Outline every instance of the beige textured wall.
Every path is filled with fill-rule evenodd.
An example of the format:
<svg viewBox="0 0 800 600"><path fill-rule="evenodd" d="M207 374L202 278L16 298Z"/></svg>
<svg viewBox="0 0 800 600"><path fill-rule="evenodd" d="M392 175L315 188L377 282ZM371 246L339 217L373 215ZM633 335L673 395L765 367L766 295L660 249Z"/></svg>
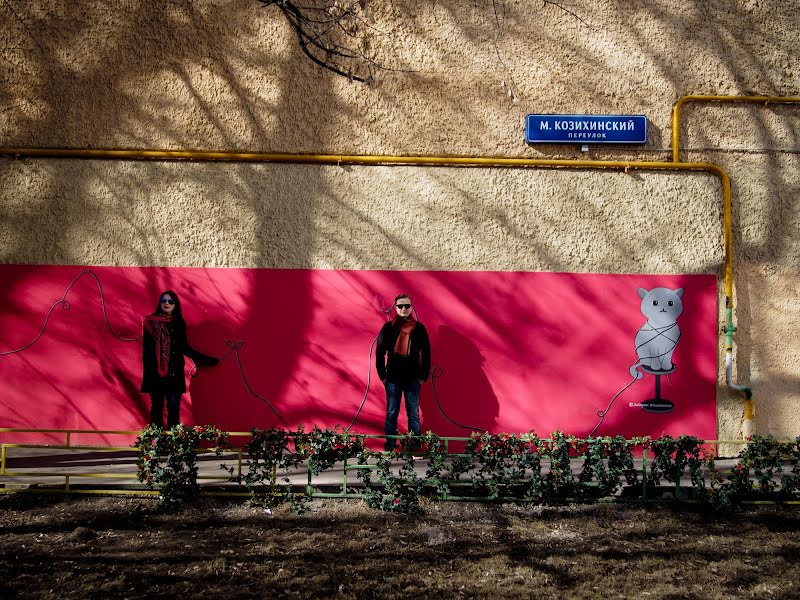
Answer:
<svg viewBox="0 0 800 600"><path fill-rule="evenodd" d="M373 85L355 83L321 70L303 57L276 7L264 9L254 0L70 2L8 0L0 5L0 146L179 148L297 152L497 155L607 159L668 160L672 102L687 93L800 95L799 0L572 1L559 6L517 0L369 0L376 33L371 41L380 61L398 70L377 72ZM13 263L355 268L502 269L606 272L720 273L723 258L720 193L716 178L702 174L384 167L363 167L1 159L0 170L0 262ZM686 106L682 123L683 159L718 163L733 179L737 318L737 380L755 387L757 430L783 436L800 434L800 363L794 338L800 330L800 245L797 234L800 217L800 107ZM531 112L644 113L651 119L650 142L643 148L526 147L522 142L524 114ZM719 381L720 437L738 436L743 403Z"/></svg>

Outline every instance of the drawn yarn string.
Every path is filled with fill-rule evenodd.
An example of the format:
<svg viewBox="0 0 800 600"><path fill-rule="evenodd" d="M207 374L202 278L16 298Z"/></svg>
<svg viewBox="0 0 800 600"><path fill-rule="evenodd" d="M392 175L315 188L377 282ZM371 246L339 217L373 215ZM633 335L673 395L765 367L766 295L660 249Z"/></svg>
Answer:
<svg viewBox="0 0 800 600"><path fill-rule="evenodd" d="M449 422L457 427L470 431L480 431L484 433L488 433L486 429L469 425L464 425L457 422L448 416L443 409L438 397L436 389L435 380L439 378L443 373L443 369L439 366L433 366L430 372L431 385L436 406L442 416ZM418 318L415 310L415 318Z"/></svg>
<svg viewBox="0 0 800 600"><path fill-rule="evenodd" d="M70 302L66 299L68 294L71 289L80 278L85 275L90 275L94 280L97 285L99 290L104 321L106 326L112 335L122 342L134 342L142 339L142 334L131 338L123 337L116 333L109 323L103 289L100 281L96 274L90 270L82 270L71 282L65 290L61 298L52 304L46 315L41 329L32 341L17 349L8 351L0 352L0 356L15 354L26 350L35 344L43 335L47 327L51 315L55 308L60 305L63 310L69 310L71 306Z"/></svg>
<svg viewBox="0 0 800 600"><path fill-rule="evenodd" d="M644 342L636 346L636 351L658 337L663 336L672 343L672 346L660 354L646 357L640 357L639 361L659 358L666 355L675 349L680 338L680 332L675 340L665 335L667 331L677 326L677 322L660 328L653 326L648 320L646 324L650 326L650 331L653 331L657 334ZM599 418L598 423L591 432L588 437L592 437L599 428L610 410L616 399L639 378L633 377L620 391L615 394L604 411L599 409L596 414ZM667 378L671 385L671 380L668 373Z"/></svg>
<svg viewBox="0 0 800 600"><path fill-rule="evenodd" d="M109 323L104 291L99 278L94 272L88 269L84 269L74 278L66 288L61 298L52 304L47 313L40 331L30 342L17 349L0 352L0 356L10 355L22 352L33 346L45 333L50 317L57 306L61 306L62 310L69 310L71 305L66 296L81 277L88 274L95 282L99 291L104 322L106 327L115 338L123 342L136 342L142 339L143 334L133 337L124 337L118 334ZM246 377L239 352L244 345L245 341L226 339L227 350L218 360L223 360L234 352L242 382L249 393L266 404L288 430L289 426L271 402L256 392L249 383ZM433 393L435 402L439 411L444 418L455 426L468 430L487 432L482 428L463 425L450 418L443 409L439 400L435 385L435 380L442 375L442 368L435 365L430 374ZM372 357L378 335L372 341L369 352L367 385L359 407L353 419L346 430L350 430L358 419L368 396L371 385ZM389 307L382 305L379 310L389 318L393 305ZM197 372L197 364L190 358L192 364L189 375L193 378ZM416 310L412 309L417 320L418 316Z"/></svg>
<svg viewBox="0 0 800 600"><path fill-rule="evenodd" d="M371 385L372 361L373 353L378 337L377 335L372 341L369 352L368 365L368 375L366 388L358 409L355 414L355 415L345 431L350 431L357 420L362 410L367 398Z"/></svg>
<svg viewBox="0 0 800 600"><path fill-rule="evenodd" d="M60 306L65 310L69 310L72 304L66 299L71 289L82 276L87 275L92 277L97 285L100 296L104 322L110 333L119 340L125 342L135 342L142 339L143 334L133 337L124 337L116 333L109 323L103 287L97 275L92 270L84 269L74 278L66 288L61 298L52 304L46 315L41 329L32 341L19 348L13 350L0 352L0 356L5 356L22 352L33 346L44 334L52 314L56 307ZM288 430L286 422L270 402L255 392L246 379L239 354L239 349L244 345L244 341L234 341L229 339L225 341L229 349L218 360L224 359L233 352L236 356L238 366L243 383L250 394L266 403ZM194 377L197 371L197 364L190 358L192 365L190 369L190 377Z"/></svg>
<svg viewBox="0 0 800 600"><path fill-rule="evenodd" d="M222 361L224 359L232 352L244 346L245 342L240 340L241 341L234 341L227 338L226 345L230 348L223 355L217 358L218 361ZM191 357L186 358L192 363L192 367L189 374L192 378L196 375L197 371L197 365Z"/></svg>
<svg viewBox="0 0 800 600"><path fill-rule="evenodd" d="M591 432L588 437L593 437L595 433L599 428L603 422L605 417L608 413L617 398L634 383L638 379L634 376L626 385L615 394L609 403L605 411L601 410L596 411L596 415L600 418L597 424Z"/></svg>
<svg viewBox="0 0 800 600"><path fill-rule="evenodd" d="M650 326L650 329L644 331L651 331L655 332L655 335L647 340L636 346L636 350L656 339L659 337L663 337L672 343L672 347L661 354L644 358L648 359L658 358L667 354L675 348L680 338L680 332L675 340L666 335L666 332L676 327L678 323L672 323L661 328L653 326L648 320L645 324Z"/></svg>
<svg viewBox="0 0 800 600"><path fill-rule="evenodd" d="M372 340L369 352L367 375L367 383L363 397L357 410L351 422L345 430L349 432L357 420L365 404L371 385L372 361L373 353L379 334ZM387 316L387 322L393 306L389 308L379 300L377 301L381 304L380 309L383 314Z"/></svg>
<svg viewBox="0 0 800 600"><path fill-rule="evenodd" d="M665 337L672 345L663 352L659 354L640 358L640 360L648 360L661 357L666 355L673 351L676 347L681 335L680 330L676 339L673 339L666 335L666 332L678 326L677 323L672 323L661 328L653 326L648 320L646 323L651 329L646 331L653 331L657 334L636 346L636 350L649 343L659 337ZM672 384L670 375L668 372L667 377L668 382Z"/></svg>
<svg viewBox="0 0 800 600"><path fill-rule="evenodd" d="M440 366L434 366L430 373L432 390L435 402L440 413L447 421L458 427L471 431L480 431L485 433L487 430L482 428L459 424L448 416L443 409L439 400L435 385L435 379L439 378L443 372ZM371 386L372 362L373 353L378 336L372 340L369 352L367 384L364 394L359 407L353 419L345 431L349 431L356 422L365 403ZM387 307L384 305L379 308L388 318L394 305ZM412 308L416 319L419 320L416 310Z"/></svg>
<svg viewBox="0 0 800 600"><path fill-rule="evenodd" d="M436 391L435 380L441 376L443 372L442 368L438 366L434 366L430 374L434 398L436 404L439 411L444 418L451 423L456 426L463 429L473 431L479 431L484 433L488 433L486 429L469 425L463 425L450 418L444 411L439 401L438 396Z"/></svg>
<svg viewBox="0 0 800 600"><path fill-rule="evenodd" d="M254 397L265 403L279 419L286 429L289 429L288 424L270 401L260 395L252 388L247 379L244 371L239 350L244 346L245 342L241 340L236 340L226 339L226 345L230 348L218 359L221 361L232 353L234 353L242 382L249 393Z"/></svg>

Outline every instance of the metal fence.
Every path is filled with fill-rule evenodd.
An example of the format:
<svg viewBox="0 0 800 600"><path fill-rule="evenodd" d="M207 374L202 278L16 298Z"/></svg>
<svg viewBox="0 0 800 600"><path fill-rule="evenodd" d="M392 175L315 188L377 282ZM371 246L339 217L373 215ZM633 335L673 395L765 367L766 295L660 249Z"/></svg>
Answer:
<svg viewBox="0 0 800 600"><path fill-rule="evenodd" d="M65 429L38 429L0 428L0 493L29 492L89 494L159 495L158 489L149 489L138 481L137 470L138 451L134 444L125 445L87 444L83 440L116 438L125 441L135 439L140 431ZM341 460L331 467L315 475L308 460L280 473L281 487L305 494L308 498L362 498L364 486L358 477L358 471L376 469L375 461L357 460L345 450ZM249 496L249 492L242 483L242 477L250 465L250 458L244 449L251 432L229 432L229 438L243 441L217 455L210 449L198 449L198 476L202 496ZM677 473L670 488L660 487L656 491L648 482L648 469L652 467L647 445L631 441L635 449L634 463L639 490L625 484L612 496L643 500L653 499L667 490L675 500L681 497L681 489L693 485L686 472ZM741 440L706 440L703 445L708 458L702 476L710 489L712 479L725 477L737 463L737 459L720 459L718 453L720 445L739 446L749 443ZM480 501L488 498L472 493L477 478L447 480L447 500ZM389 455L396 461L395 470L412 467L418 484L424 486L431 482L426 479L427 461L421 460L412 452ZM465 454L450 449L463 447L471 438L462 437L442 437L447 461L463 458ZM54 438L55 443L16 443L8 439L22 436ZM569 472L577 478L584 463L580 456L570 459ZM367 444L381 444L388 436L364 435ZM520 499L497 495L490 500L497 501ZM545 475L551 467L547 460L542 460L542 468ZM583 482L590 488L593 482Z"/></svg>

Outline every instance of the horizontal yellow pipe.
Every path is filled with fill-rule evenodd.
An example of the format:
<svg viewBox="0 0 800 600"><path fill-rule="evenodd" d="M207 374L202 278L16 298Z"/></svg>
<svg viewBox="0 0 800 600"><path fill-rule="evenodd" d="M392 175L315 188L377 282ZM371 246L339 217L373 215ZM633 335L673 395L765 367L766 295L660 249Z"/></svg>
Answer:
<svg viewBox="0 0 800 600"><path fill-rule="evenodd" d="M137 490L131 489L127 490L109 489L59 489L37 488L0 488L0 494L34 493L37 494L76 494L110 496L143 496L156 497L160 495L161 491ZM250 492L213 492L201 491L200 496L247 497L251 496Z"/></svg>
<svg viewBox="0 0 800 600"><path fill-rule="evenodd" d="M59 472L41 471L6 471L3 477L15 477L19 478L30 477L70 477L92 478L105 479L137 479L138 475L134 473L127 473L71 472L57 471ZM210 475L198 475L196 479L230 481L230 477Z"/></svg>
<svg viewBox="0 0 800 600"><path fill-rule="evenodd" d="M723 209L724 257L725 286L727 298L732 297L733 277L732 220L730 178L720 166L710 163L642 161L572 160L527 158L500 156L490 157L460 156L430 156L308 154L178 150L34 148L8 147L0 149L0 156L9 156L17 158L35 158L39 157L107 160L187 160L197 162L220 161L266 163L289 163L335 165L399 165L528 168L623 170L638 170L697 171L711 173L719 178L722 186Z"/></svg>
<svg viewBox="0 0 800 600"><path fill-rule="evenodd" d="M43 449L57 450L94 450L104 452L120 452L125 451L134 453L138 450L134 447L128 446L121 447L117 446L85 446L45 444L19 444L3 443L1 447L6 448Z"/></svg>
<svg viewBox="0 0 800 600"><path fill-rule="evenodd" d="M632 170L704 171L718 176L722 184L724 231L724 269L727 295L731 297L733 276L732 251L732 229L730 180L726 172L719 166L711 163L644 161L566 160L511 157L438 156L365 155L264 153L244 153L219 151L137 150L112 149L106 150L43 148L11 148L0 148L0 155L24 158L40 157L106 160L172 160L315 164L336 165L414 165L437 166L545 168Z"/></svg>
<svg viewBox="0 0 800 600"><path fill-rule="evenodd" d="M64 450L78 450L83 451L87 450L107 452L128 452L132 454L138 452L138 448L133 446L117 447L119 446L85 446L63 445L35 444L13 444L3 443L1 448L8 449L12 448L35 449ZM196 453L207 453L216 452L217 450L213 448L195 448ZM221 450L222 454L234 454L238 452L235 448L228 450Z"/></svg>
<svg viewBox="0 0 800 600"><path fill-rule="evenodd" d="M672 113L672 146L673 162L680 162L680 110L685 103L690 102L747 103L758 104L762 104L766 106L770 104L793 104L800 103L800 97L764 96L760 95L750 96L745 95L739 96L734 95L730 96L724 95L687 95L678 99L673 106Z"/></svg>
<svg viewBox="0 0 800 600"><path fill-rule="evenodd" d="M732 250L730 180L726 172L720 166L709 163L695 163L651 161L619 161L542 159L511 157L364 155L264 153L243 153L219 151L135 150L112 149L106 150L43 148L13 148L0 148L0 155L23 158L36 157L93 159L101 160L169 160L213 161L350 165L408 165L484 167L515 167L591 169L640 170L706 171L720 178L723 189L724 242L726 293L730 298L732 292ZM676 118L680 106L677 102L672 116ZM673 135L679 129L673 126ZM685 97L684 101L694 97Z"/></svg>
<svg viewBox="0 0 800 600"><path fill-rule="evenodd" d="M160 495L161 491L131 490L117 490L113 489L101 490L103 489L95 490L53 489L37 487L38 488L0 488L0 494L18 494L22 493L47 494L87 494L94 495L125 496L148 496L155 497Z"/></svg>
<svg viewBox="0 0 800 600"><path fill-rule="evenodd" d="M501 156L488 156L378 155L314 154L244 152L191 150L105 149L44 148L0 147L0 156L19 158L66 158L104 160L135 160L213 162L252 162L342 165L404 165L498 167L533 167L601 169L621 169L712 170L720 168L708 163L684 163L676 164L668 162L541 159Z"/></svg>
<svg viewBox="0 0 800 600"><path fill-rule="evenodd" d="M123 473L116 474L110 473L96 473L74 472L66 472L62 471L58 472L42 471L6 471L3 476L8 477L62 477L60 478L69 477L96 478L105 479L137 479L137 474Z"/></svg>
<svg viewBox="0 0 800 600"><path fill-rule="evenodd" d="M24 428L0 428L0 433L47 433L94 434L137 435L142 432L141 430L131 431L107 430L87 430L83 429L79 430L67 429L46 429Z"/></svg>

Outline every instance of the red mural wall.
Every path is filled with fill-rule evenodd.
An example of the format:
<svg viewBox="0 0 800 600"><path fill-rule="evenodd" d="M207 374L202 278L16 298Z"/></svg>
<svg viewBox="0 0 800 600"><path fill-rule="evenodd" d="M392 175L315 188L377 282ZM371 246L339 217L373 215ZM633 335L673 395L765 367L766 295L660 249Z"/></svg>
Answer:
<svg viewBox="0 0 800 600"><path fill-rule="evenodd" d="M276 426L349 425L358 413L352 431L382 434L386 398L370 357L371 344L387 317L383 310L399 292L407 292L431 337L433 364L441 368L441 376L422 387L422 428L444 435L469 435L460 425L493 431L549 433L557 429L585 437L599 424L598 414L626 384L597 430L598 435L692 434L709 440L716 436L716 278L711 275L621 275L514 272L447 272L93 267L85 274L82 267L3 265L0 313L0 427L125 430L142 428L149 420L149 397L139 392L141 377L141 342L120 341L105 327L102 297L110 326L121 337L134 338L140 335L142 316L154 311L161 290L174 289L181 298L191 346L207 354L226 357L215 368L202 368L190 379L182 404L183 423L212 423L231 432ZM681 334L673 355L676 371L660 378L660 397L672 401L674 410L660 414L643 411L641 403L654 397L656 376L648 374L634 381L629 370L637 360L636 335L646 322L638 289L659 288L682 289L683 312L677 319ZM245 342L236 355L225 340ZM66 295L69 309L57 303L74 280ZM42 333L48 309L54 307Z"/></svg>

